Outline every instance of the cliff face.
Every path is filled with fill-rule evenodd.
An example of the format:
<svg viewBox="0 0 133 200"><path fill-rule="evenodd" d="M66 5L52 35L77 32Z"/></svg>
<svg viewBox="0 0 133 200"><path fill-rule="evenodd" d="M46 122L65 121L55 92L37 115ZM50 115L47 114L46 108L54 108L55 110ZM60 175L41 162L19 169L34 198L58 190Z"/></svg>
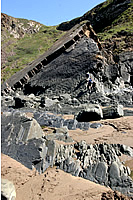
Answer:
<svg viewBox="0 0 133 200"><path fill-rule="evenodd" d="M121 53L115 57L110 50L110 53L106 51L106 48L102 48L97 36L89 22L81 26L76 26L54 44L52 48L35 61L25 69L17 73L8 80L7 83L3 84L3 92L9 92L12 90L21 90L22 94L29 95L32 93L35 95L42 97L47 96L50 98L57 95L68 93L72 98L76 98L80 103L90 102L91 103L99 103L103 105L118 103L125 105L132 105L132 92L133 80L132 76L133 72L132 66L133 62L132 57L132 52ZM92 78L96 85L95 90L90 94L86 87L86 73L89 72Z"/></svg>
<svg viewBox="0 0 133 200"><path fill-rule="evenodd" d="M132 50L132 32L131 28L132 14L132 4L130 0L123 1L117 0L115 1L111 0L99 5L86 14L82 17L72 21L65 23L65 27L63 30L69 30L75 23L82 22L74 26L70 31L59 40L47 52L31 63L24 69L14 75L4 83L2 88L4 92L8 92L11 90L9 89L18 90L19 87L23 93L26 94L34 93L36 95L42 95L52 96L56 94L58 95L62 93L69 93L73 98L77 98L82 103L90 100L90 97L85 87L85 76L87 72L89 72L96 84L96 88L97 94L93 93L91 98L91 103L104 103L106 100L109 104L112 100L117 101L125 105L132 104L132 91L130 87L133 87ZM18 51L23 50L23 55L25 55L32 52L31 47L30 49L26 40L25 41L24 46L17 47ZM14 26L15 22L11 22L11 19L5 19L7 26L2 23L8 30L16 29L17 31L19 26ZM99 33L100 38L105 40L100 43L98 37L92 27L91 24L95 27L97 32L105 29L105 31ZM54 33L53 35L61 36L61 32L59 32L55 29L50 29L49 33ZM47 34L48 29L40 29L45 34ZM27 27L27 33L30 29L29 28L29 21ZM87 18L91 22L84 22ZM31 35L37 36L40 32ZM13 63L14 65L15 61L12 54ZM57 27L61 30L61 25ZM119 27L123 24L122 28ZM66 25L69 25L69 28Z"/></svg>

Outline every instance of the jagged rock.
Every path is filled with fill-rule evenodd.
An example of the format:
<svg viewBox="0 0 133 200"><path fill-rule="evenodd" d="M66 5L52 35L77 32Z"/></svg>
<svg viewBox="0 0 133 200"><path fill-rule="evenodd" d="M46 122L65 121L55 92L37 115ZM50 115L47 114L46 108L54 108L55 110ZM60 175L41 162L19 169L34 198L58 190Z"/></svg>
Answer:
<svg viewBox="0 0 133 200"><path fill-rule="evenodd" d="M11 141L14 143L25 142L29 139L35 138L39 138L43 136L43 132L40 126L35 119L29 117L24 113L18 112L20 111L16 111L14 112L3 112L1 117L2 121L2 130L1 128L2 134L2 142L6 142L5 141L9 142ZM8 141L7 140L8 137Z"/></svg>
<svg viewBox="0 0 133 200"><path fill-rule="evenodd" d="M103 144L87 145L85 141L78 142L80 143L75 144L75 148L79 151L77 154L77 158L81 161L81 165L83 170L80 172L79 176L83 177L87 179L103 185L111 187L114 190L116 190L130 196L133 196L133 192L132 190L133 186L133 182L131 178L129 177L130 171L130 170L121 163L118 157L119 156L121 155L120 152L122 150L121 145L114 144L108 145L110 144ZM128 149L127 146L126 149Z"/></svg>
<svg viewBox="0 0 133 200"><path fill-rule="evenodd" d="M68 120L65 120L63 125L68 127L68 129L73 130L75 130L78 123L78 121L74 119L75 120L71 119L66 119Z"/></svg>
<svg viewBox="0 0 133 200"><path fill-rule="evenodd" d="M81 169L80 165L80 161L77 160L76 162L73 158L69 157L71 158L67 158L67 159L62 162L64 163L60 163L60 166L58 166L66 172L70 173L75 176L79 176Z"/></svg>
<svg viewBox="0 0 133 200"><path fill-rule="evenodd" d="M101 107L98 105L88 105L84 110L80 111L76 117L77 121L82 122L87 122L95 120L99 120L103 118L103 115Z"/></svg>
<svg viewBox="0 0 133 200"><path fill-rule="evenodd" d="M6 179L3 179L2 177L1 182L1 199L4 200L15 200L16 198L16 193L14 184L10 181Z"/></svg>
<svg viewBox="0 0 133 200"><path fill-rule="evenodd" d="M120 150L123 154L128 155L132 157L133 157L133 149L128 146L124 145L121 145L120 148Z"/></svg>
<svg viewBox="0 0 133 200"><path fill-rule="evenodd" d="M63 128L58 128L54 130L52 134L45 135L45 139L50 140L56 140L63 141L67 143L68 142L72 143L73 141L74 140L70 137L69 136L69 135L67 127L61 127Z"/></svg>
<svg viewBox="0 0 133 200"><path fill-rule="evenodd" d="M107 107L102 109L103 113L103 117L104 119L111 118L115 118L124 116L123 107L122 105L115 105L113 106Z"/></svg>

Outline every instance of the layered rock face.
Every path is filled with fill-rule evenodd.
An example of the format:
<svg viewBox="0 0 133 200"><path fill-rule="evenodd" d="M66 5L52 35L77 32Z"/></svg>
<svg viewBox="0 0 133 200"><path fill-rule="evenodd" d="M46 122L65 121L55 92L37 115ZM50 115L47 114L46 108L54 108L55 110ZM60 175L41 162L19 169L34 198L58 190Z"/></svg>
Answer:
<svg viewBox="0 0 133 200"><path fill-rule="evenodd" d="M31 65L17 74L17 73L2 86L3 92L10 92L17 89L21 88L21 92L17 91L21 94L29 95L32 93L40 97L47 97L52 98L54 95L57 96L68 93L72 99L76 99L80 103L90 102L88 103L99 103L103 105L108 105L118 103L125 105L132 105L132 96L133 92L132 87L132 75L133 71L132 66L133 62L132 57L132 52L128 52L122 53L117 57L117 61L113 58L111 54L107 54L105 50L103 50L99 41L97 37L90 24L88 23L76 29L76 27L69 31L66 36L59 40L47 53L42 56ZM90 95L86 87L86 73L89 72L91 77L95 83L95 86Z"/></svg>

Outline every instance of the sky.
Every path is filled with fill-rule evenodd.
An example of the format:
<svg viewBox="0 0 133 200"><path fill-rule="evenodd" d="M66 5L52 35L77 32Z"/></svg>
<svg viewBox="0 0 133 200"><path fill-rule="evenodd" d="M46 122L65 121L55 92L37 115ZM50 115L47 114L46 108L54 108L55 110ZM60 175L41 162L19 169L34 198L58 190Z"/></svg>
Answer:
<svg viewBox="0 0 133 200"><path fill-rule="evenodd" d="M94 7L99 4L105 1L106 0L1 0L1 12L17 18L22 18L32 20L34 20L48 26L57 25L61 23L81 16Z"/></svg>

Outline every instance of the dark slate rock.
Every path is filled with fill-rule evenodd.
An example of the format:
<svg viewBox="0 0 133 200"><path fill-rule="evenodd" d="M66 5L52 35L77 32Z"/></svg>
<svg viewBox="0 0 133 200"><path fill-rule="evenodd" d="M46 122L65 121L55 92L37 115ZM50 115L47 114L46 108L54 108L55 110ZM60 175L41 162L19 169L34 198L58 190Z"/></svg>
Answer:
<svg viewBox="0 0 133 200"><path fill-rule="evenodd" d="M79 176L79 174L81 170L81 169L79 161L74 161L74 159L73 158L69 158L65 160L64 160L62 164L61 165L60 163L60 167L62 170L62 166L63 164L63 170L66 172L70 173L75 176Z"/></svg>
<svg viewBox="0 0 133 200"><path fill-rule="evenodd" d="M3 112L2 115L2 123L1 130L2 138L2 142L4 142L6 141L7 143L11 141L11 143L24 142L25 142L29 139L34 138L38 138L42 137L43 133L43 132L40 126L36 121L35 119L28 117L27 117L25 113L22 113L18 111L14 112Z"/></svg>
<svg viewBox="0 0 133 200"><path fill-rule="evenodd" d="M104 162L99 162L97 167L95 177L98 181L100 184L106 182L107 178L107 173L108 167L106 163Z"/></svg>
<svg viewBox="0 0 133 200"><path fill-rule="evenodd" d="M103 116L102 111L99 105L93 104L88 104L88 105L86 104L84 109L81 110L77 115L78 116L75 116L78 122L86 122L98 120L102 119Z"/></svg>
<svg viewBox="0 0 133 200"><path fill-rule="evenodd" d="M112 105L114 106L110 106L102 109L103 113L103 115L104 119L113 118L122 117L124 114L123 110L123 106L121 105Z"/></svg>
<svg viewBox="0 0 133 200"><path fill-rule="evenodd" d="M90 127L90 123L88 122L78 122L76 128L78 128L82 130L88 130Z"/></svg>
<svg viewBox="0 0 133 200"><path fill-rule="evenodd" d="M78 121L74 119L75 120L71 119L67 119L66 121L65 119L63 126L67 126L69 130L75 130L78 123Z"/></svg>
<svg viewBox="0 0 133 200"><path fill-rule="evenodd" d="M133 110L131 110L125 109L124 112L124 116L133 116Z"/></svg>
<svg viewBox="0 0 133 200"><path fill-rule="evenodd" d="M90 128L92 128L96 129L101 127L103 125L100 123L92 123L91 125L90 123Z"/></svg>
<svg viewBox="0 0 133 200"><path fill-rule="evenodd" d="M44 140L40 139L29 139L26 145L24 144L18 143L20 144L12 144L12 143L8 145L8 149L6 142L2 144L2 153L3 153L9 156L26 166L27 168L32 169L33 169L34 166L39 172L42 172L43 170L43 162L45 163L44 159L46 155L47 151L47 148L43 145L45 144Z"/></svg>
<svg viewBox="0 0 133 200"><path fill-rule="evenodd" d="M111 179L118 179L119 181L120 177L120 172L118 164L115 162L113 162L110 168L109 173Z"/></svg>

